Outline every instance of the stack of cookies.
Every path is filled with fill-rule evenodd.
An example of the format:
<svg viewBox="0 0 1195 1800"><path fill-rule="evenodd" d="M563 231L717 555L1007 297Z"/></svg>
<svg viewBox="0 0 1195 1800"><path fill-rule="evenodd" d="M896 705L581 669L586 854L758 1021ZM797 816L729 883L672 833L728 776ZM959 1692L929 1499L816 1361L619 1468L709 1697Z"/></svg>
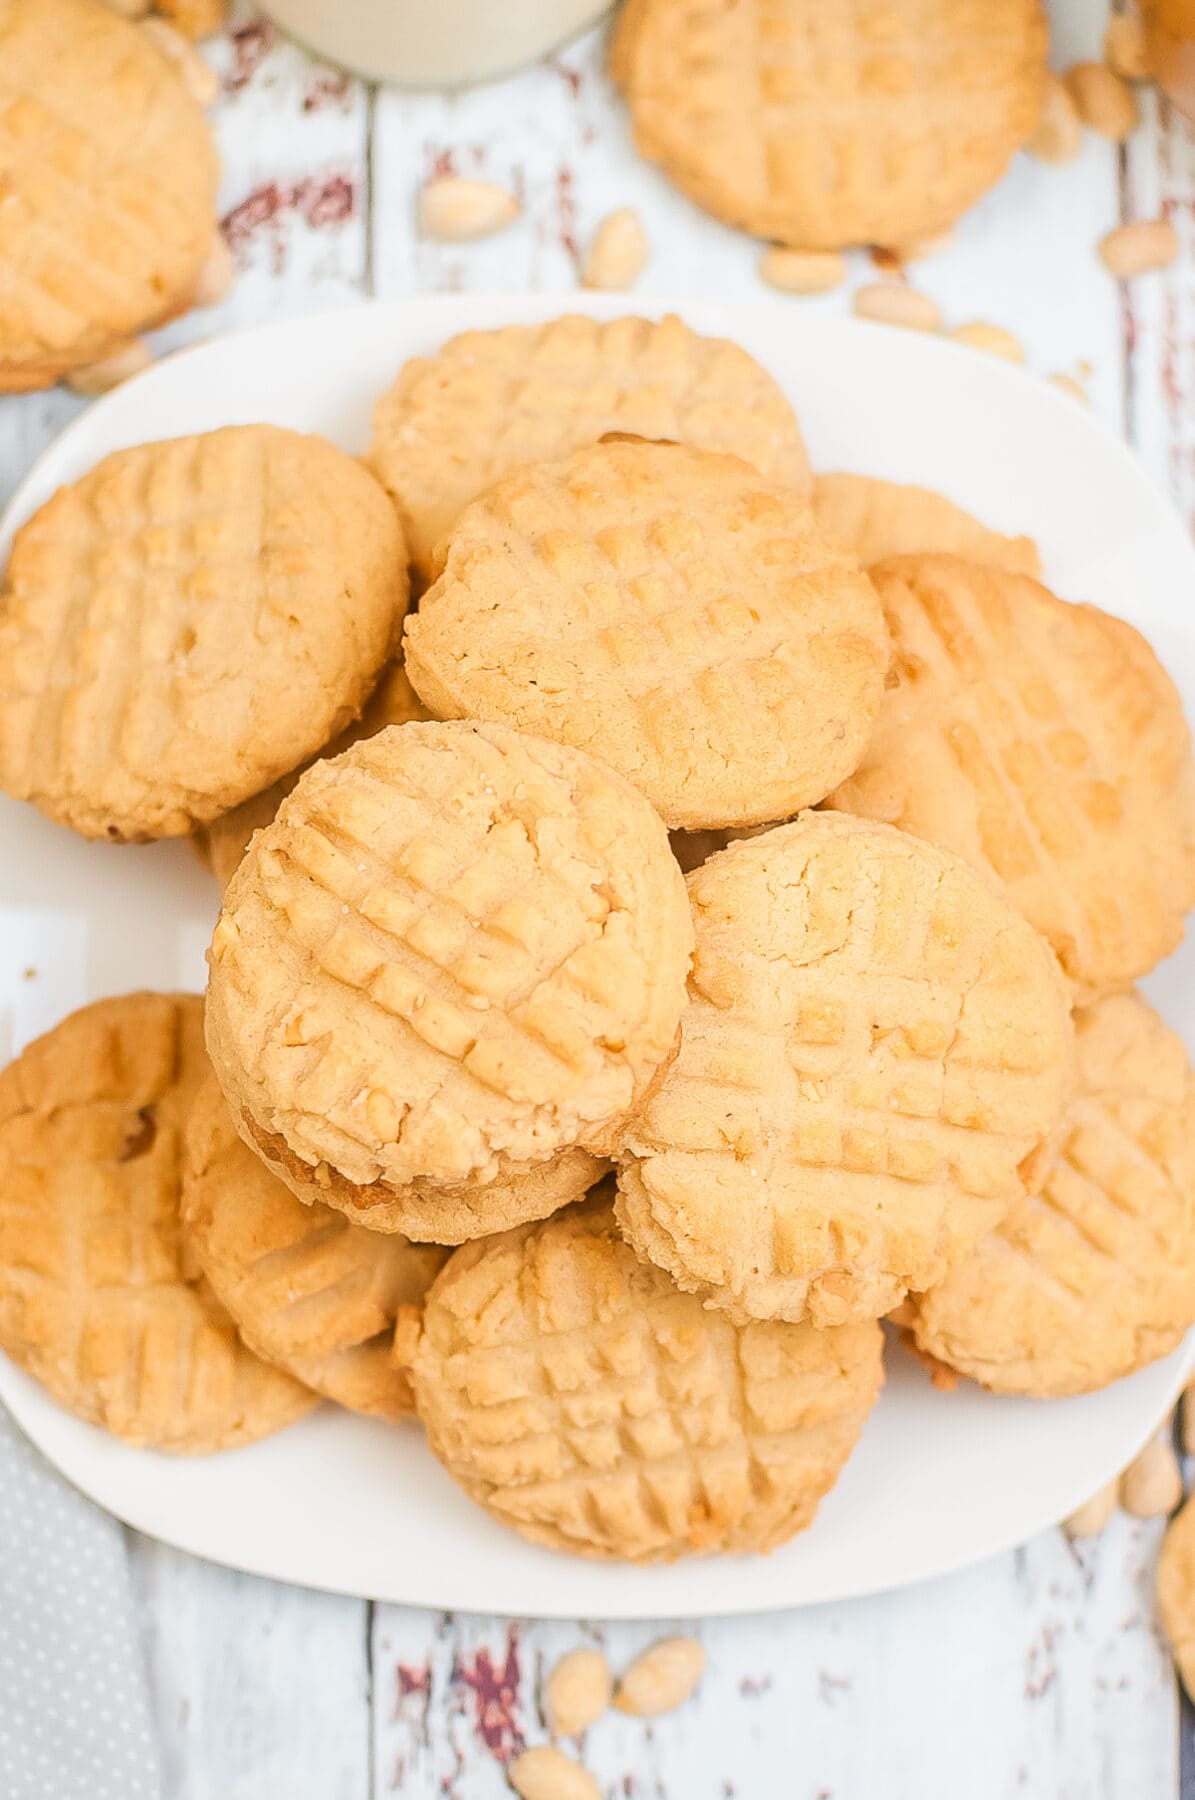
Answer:
<svg viewBox="0 0 1195 1800"><path fill-rule="evenodd" d="M585 1555L643 1560L774 1547L808 1524L855 1444L882 1382L885 1315L940 1378L1038 1396L1091 1390L1165 1354L1195 1320L1195 1083L1184 1051L1131 986L1175 946L1195 896L1195 764L1174 687L1130 626L1042 587L1032 542L1000 537L933 494L839 474L812 478L788 402L746 353L667 321L567 319L467 335L406 366L379 403L367 462L264 424L120 452L51 500L18 534L0 603L0 784L80 833L116 841L192 833L224 889L205 998L138 994L89 1006L30 1047L0 1079L0 1345L74 1410L138 1444L192 1451L248 1442L326 1399L390 1422L416 1411L435 1455L479 1504L532 1540Z"/></svg>

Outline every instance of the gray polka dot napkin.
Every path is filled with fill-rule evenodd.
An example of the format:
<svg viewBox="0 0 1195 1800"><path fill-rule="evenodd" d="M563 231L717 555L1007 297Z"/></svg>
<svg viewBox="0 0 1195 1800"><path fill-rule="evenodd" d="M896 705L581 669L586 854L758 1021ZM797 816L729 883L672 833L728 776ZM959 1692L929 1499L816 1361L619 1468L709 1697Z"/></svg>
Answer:
<svg viewBox="0 0 1195 1800"><path fill-rule="evenodd" d="M61 1480L0 1408L0 1795L5 1800L162 1800L161 1768L151 1720L146 1670L131 1589L122 1527Z"/></svg>

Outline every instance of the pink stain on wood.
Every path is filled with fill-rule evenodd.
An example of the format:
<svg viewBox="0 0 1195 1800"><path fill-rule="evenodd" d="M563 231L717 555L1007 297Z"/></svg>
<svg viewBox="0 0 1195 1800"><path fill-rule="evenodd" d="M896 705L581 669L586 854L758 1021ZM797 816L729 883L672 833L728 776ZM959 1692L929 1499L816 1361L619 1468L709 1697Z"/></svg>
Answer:
<svg viewBox="0 0 1195 1800"><path fill-rule="evenodd" d="M399 1701L413 1694L426 1696L430 1695L431 1681L431 1670L429 1666L414 1667L398 1662L396 1669Z"/></svg>
<svg viewBox="0 0 1195 1800"><path fill-rule="evenodd" d="M455 152L449 149L431 152L431 160L426 179L429 181L445 179L453 177L458 173Z"/></svg>
<svg viewBox="0 0 1195 1800"><path fill-rule="evenodd" d="M346 107L351 97L352 79L346 72L329 69L318 69L307 87L302 104L302 113L307 114L338 106Z"/></svg>
<svg viewBox="0 0 1195 1800"><path fill-rule="evenodd" d="M567 167L562 166L557 171L556 190L557 234L562 247L575 263L579 263L579 252L576 234L577 218L573 174Z"/></svg>
<svg viewBox="0 0 1195 1800"><path fill-rule="evenodd" d="M583 78L580 71L564 63L554 61L549 65L565 84L572 98L576 100L579 96L581 91Z"/></svg>
<svg viewBox="0 0 1195 1800"><path fill-rule="evenodd" d="M453 1667L452 1681L468 1687L474 1696L475 1722L477 1733L495 1758L506 1764L523 1746L523 1736L517 1716L520 1700L519 1629L511 1625L507 1632L505 1660L497 1666L484 1646L476 1652L471 1666L458 1658Z"/></svg>
<svg viewBox="0 0 1195 1800"><path fill-rule="evenodd" d="M224 217L221 227L226 240L243 267L263 238L270 244L274 273L281 273L285 266L285 229L288 219L296 215L311 229L332 229L352 219L358 211L359 193L353 180L341 172L323 177L308 177L293 183L267 182L256 188Z"/></svg>
<svg viewBox="0 0 1195 1800"><path fill-rule="evenodd" d="M225 91L230 94L238 93L248 86L276 42L274 30L268 20L260 16L229 32L229 39L233 52L233 64L224 81Z"/></svg>

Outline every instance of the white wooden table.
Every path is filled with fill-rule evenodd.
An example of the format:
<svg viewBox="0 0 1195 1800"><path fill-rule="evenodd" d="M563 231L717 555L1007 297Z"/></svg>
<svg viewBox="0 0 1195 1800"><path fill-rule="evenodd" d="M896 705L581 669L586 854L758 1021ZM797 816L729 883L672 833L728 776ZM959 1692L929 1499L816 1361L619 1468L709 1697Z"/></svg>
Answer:
<svg viewBox="0 0 1195 1800"><path fill-rule="evenodd" d="M1178 1698L1153 1616L1152 1579L1159 1529L1118 1518L1097 1545L1077 1550L1057 1532L962 1575L894 1596L766 1618L716 1621L701 1631L711 1664L698 1701L650 1727L612 1715L591 1732L584 1759L619 1800L983 1800L1176 1800L1180 1790ZM421 291L575 289L578 249L608 209L637 204L655 246L641 292L760 297L756 246L702 217L632 154L624 118L602 74L600 33L512 81L455 96L377 91L313 62L243 4L209 53L224 82L217 120L225 160L224 219L241 277L224 307L173 326L162 342L177 343L287 312ZM130 1534L129 1552L140 1597L171 1800L378 1800L392 1794L483 1800L506 1793L501 1761L513 1745L543 1739L535 1701L541 1669L582 1638L602 1643L617 1666L658 1633L655 1626L586 1627L431 1614L288 1589L203 1564ZM1099 415L1131 436L1155 476L1195 518L1195 138L1148 96L1146 123L1125 152L1090 138L1078 163L1054 170L1021 157L1005 183L966 219L950 249L912 272L954 323L986 317L1017 331L1037 372L1080 376ZM417 239L415 192L430 172L482 173L519 191L525 216L506 234L476 246L443 247ZM1179 268L1124 292L1100 270L1092 245L1114 222L1166 209L1185 240ZM0 500L80 404L58 391L0 402ZM1055 0L1055 61L1097 52L1104 21L1100 0ZM778 308L846 311L844 291L811 302L772 297ZM859 254L851 282L875 275Z"/></svg>

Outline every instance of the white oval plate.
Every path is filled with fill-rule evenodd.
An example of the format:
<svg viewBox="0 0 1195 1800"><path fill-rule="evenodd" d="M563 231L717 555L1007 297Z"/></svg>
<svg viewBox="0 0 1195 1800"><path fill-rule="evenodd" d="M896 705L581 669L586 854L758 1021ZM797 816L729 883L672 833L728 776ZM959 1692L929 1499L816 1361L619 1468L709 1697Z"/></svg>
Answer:
<svg viewBox="0 0 1195 1800"><path fill-rule="evenodd" d="M1054 1403L992 1398L966 1382L949 1396L934 1391L919 1366L892 1344L885 1392L850 1463L810 1531L770 1557L710 1559L650 1570L595 1564L533 1548L493 1523L444 1476L413 1427L390 1428L328 1408L260 1446L208 1459L180 1460L131 1450L70 1416L0 1356L0 1393L31 1437L71 1481L132 1526L196 1554L288 1581L390 1601L501 1614L599 1618L681 1617L772 1609L884 1590L949 1571L1023 1541L1076 1507L1129 1459L1170 1405L1191 1362L1190 1347L1099 1394ZM1125 615L1153 639L1195 715L1195 556L1179 520L1124 448L1069 398L996 360L944 342L868 324L799 319L791 308L728 309L687 301L680 309L697 329L736 338L769 367L796 404L816 467L852 469L937 487L999 529L1035 536L1053 587ZM562 309L559 297L543 296L383 303L275 324L176 355L93 406L47 451L14 499L0 532L0 558L6 557L12 530L55 490L113 447L257 418L323 433L354 452L366 447L372 402L404 359L467 327L547 319ZM201 988L204 950L218 905L214 886L182 843L127 849L82 842L28 808L0 799L0 1051L8 1055L83 1001L136 986ZM1167 1018L1195 1041L1195 968L1183 984L1174 962L1154 983ZM604 317L626 311L625 302L573 296L567 304Z"/></svg>

